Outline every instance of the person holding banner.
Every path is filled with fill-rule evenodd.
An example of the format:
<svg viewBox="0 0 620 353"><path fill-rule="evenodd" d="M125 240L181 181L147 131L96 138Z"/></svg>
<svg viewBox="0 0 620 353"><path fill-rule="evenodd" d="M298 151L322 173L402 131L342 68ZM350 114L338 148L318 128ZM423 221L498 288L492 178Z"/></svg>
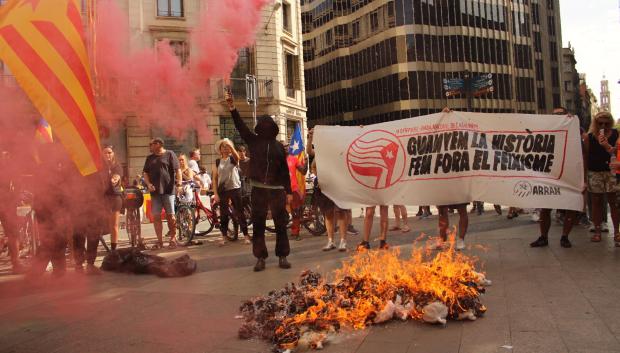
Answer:
<svg viewBox="0 0 620 353"><path fill-rule="evenodd" d="M358 246L358 250L364 250L362 249L370 250L370 245L369 241L373 223L376 206L367 206L365 210L364 225L364 229L363 240ZM388 228L388 205L380 205L380 234L379 241L380 239L379 249L388 249L389 247L386 241Z"/></svg>
<svg viewBox="0 0 620 353"><path fill-rule="evenodd" d="M456 240L456 249L461 250L465 249L465 236L467 232L469 220L468 216L467 207L468 203L461 203L463 204L445 205L437 206L439 213L438 219L440 238L436 244L432 248L436 250L441 250L445 248L445 243L448 239L447 236L449 225L449 209L456 209L459 215L458 236Z"/></svg>
<svg viewBox="0 0 620 353"><path fill-rule="evenodd" d="M610 112L600 112L592 120L587 139L584 142L585 155L584 160L586 167L588 178L588 187L592 200L592 209L594 228L594 234L591 238L592 242L601 242L601 224L603 216L602 211L605 196L607 197L614 229L614 239L616 246L620 246L620 239L618 209L616 202L616 179L610 168L611 158L616 153L615 149L618 139L618 131L613 128L614 124L614 120Z"/></svg>
<svg viewBox="0 0 620 353"><path fill-rule="evenodd" d="M531 243L530 244L531 247L544 247L548 246L548 235L551 224L551 209L547 208L542 208L539 212L539 221L538 219L541 234L538 239ZM562 233L560 240L561 247L566 248L571 248L572 245L568 238L569 235L577 218L577 212L572 210L564 210L564 217ZM566 116L564 115L572 116L565 107L561 107L553 109L553 115ZM587 180L585 182L587 185Z"/></svg>
<svg viewBox="0 0 620 353"><path fill-rule="evenodd" d="M393 205L393 209L395 216L395 225L388 230L393 231L397 231L399 230L405 233L409 232L411 230L408 224L408 220L406 207L403 205ZM401 226L401 219L403 224L401 228Z"/></svg>

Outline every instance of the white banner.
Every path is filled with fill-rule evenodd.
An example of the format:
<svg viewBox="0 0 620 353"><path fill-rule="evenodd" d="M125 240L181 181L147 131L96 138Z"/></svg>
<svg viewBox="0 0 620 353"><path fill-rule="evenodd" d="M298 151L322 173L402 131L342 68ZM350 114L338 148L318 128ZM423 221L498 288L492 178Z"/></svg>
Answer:
<svg viewBox="0 0 620 353"><path fill-rule="evenodd" d="M316 126L314 140L317 162L317 173L322 191L340 207L351 208L361 205L444 205L479 201L524 208L543 208L583 210L583 165L578 117L547 115L468 113L455 112L441 113L361 127Z"/></svg>

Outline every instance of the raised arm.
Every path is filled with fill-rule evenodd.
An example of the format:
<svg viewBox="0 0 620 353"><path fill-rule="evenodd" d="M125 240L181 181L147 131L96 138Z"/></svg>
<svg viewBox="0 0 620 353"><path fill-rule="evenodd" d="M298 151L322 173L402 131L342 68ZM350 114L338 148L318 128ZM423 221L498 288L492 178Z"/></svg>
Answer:
<svg viewBox="0 0 620 353"><path fill-rule="evenodd" d="M257 135L249 129L234 106L234 101L231 93L228 90L226 93L226 101L232 117L235 126L241 137L248 145L253 143L257 137Z"/></svg>

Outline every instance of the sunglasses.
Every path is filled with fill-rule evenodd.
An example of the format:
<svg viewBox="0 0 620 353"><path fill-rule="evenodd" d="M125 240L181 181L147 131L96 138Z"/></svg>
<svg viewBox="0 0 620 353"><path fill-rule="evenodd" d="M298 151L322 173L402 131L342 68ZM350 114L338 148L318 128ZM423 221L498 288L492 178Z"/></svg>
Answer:
<svg viewBox="0 0 620 353"><path fill-rule="evenodd" d="M601 121L597 122L597 125L601 126L605 126L609 127L613 125L612 124L611 122L599 122Z"/></svg>

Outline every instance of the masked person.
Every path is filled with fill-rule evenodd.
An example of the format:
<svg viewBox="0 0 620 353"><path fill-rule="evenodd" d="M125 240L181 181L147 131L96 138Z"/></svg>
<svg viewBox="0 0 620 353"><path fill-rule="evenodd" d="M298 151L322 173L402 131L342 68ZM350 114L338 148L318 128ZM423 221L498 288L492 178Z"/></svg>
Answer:
<svg viewBox="0 0 620 353"><path fill-rule="evenodd" d="M285 206L292 201L292 193L289 173L283 145L275 139L280 131L277 125L270 116L265 115L258 118L253 132L246 126L235 107L232 95L227 91L226 100L236 128L242 138L252 152L252 157L250 161L249 177L252 188L251 200L253 232L253 254L258 259L253 271L261 271L265 269L265 260L268 256L265 240L265 226L268 207L270 210L274 220L276 232L276 247L275 252L279 259L279 267L286 269L292 267L286 259L290 252L290 247L286 227L288 215Z"/></svg>

